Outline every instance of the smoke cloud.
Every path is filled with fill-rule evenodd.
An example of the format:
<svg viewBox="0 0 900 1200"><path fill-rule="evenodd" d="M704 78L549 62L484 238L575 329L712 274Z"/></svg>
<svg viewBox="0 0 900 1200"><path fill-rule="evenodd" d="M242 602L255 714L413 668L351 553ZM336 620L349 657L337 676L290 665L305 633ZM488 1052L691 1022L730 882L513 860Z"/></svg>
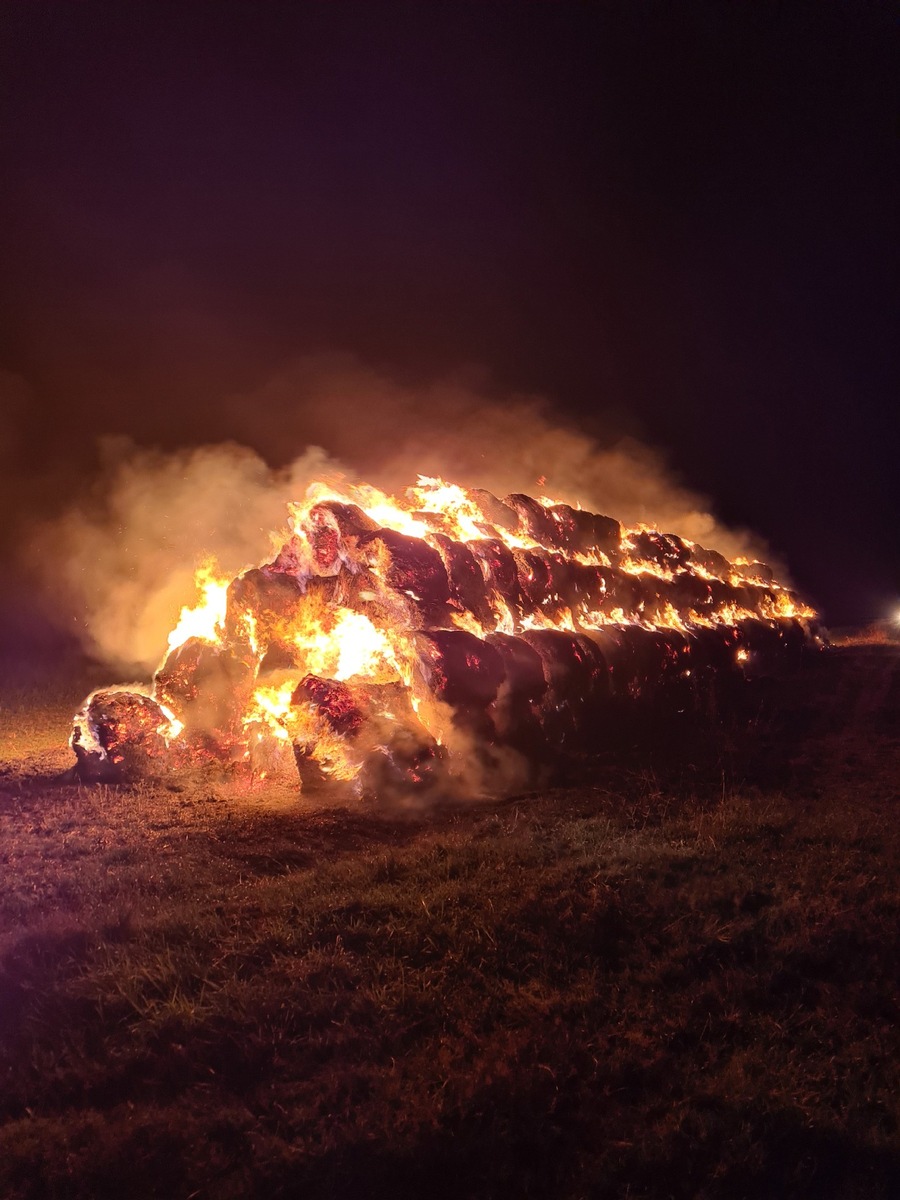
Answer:
<svg viewBox="0 0 900 1200"><path fill-rule="evenodd" d="M150 671L159 663L182 606L195 602L194 571L205 558L214 557L224 572L232 574L270 558L286 525L289 500L301 498L311 482L363 479L389 490L401 489L422 473L505 494L513 490L545 495L611 515L628 524L647 522L727 553L758 556L763 548L751 535L722 528L713 517L708 502L680 483L658 453L630 439L606 447L556 419L546 401L527 395L498 396L483 373L469 371L424 387L394 380L348 357L303 358L252 392L225 398L220 413L222 430L234 440L164 452L112 436L101 443L101 471L91 487L59 517L30 529L26 553L58 613L76 621L86 647L112 666Z"/></svg>
<svg viewBox="0 0 900 1200"><path fill-rule="evenodd" d="M390 490L408 485L419 473L439 475L465 485L488 488L501 496L511 491L548 494L561 501L604 512L628 524L648 522L734 556L762 551L765 545L749 532L726 529L712 515L710 501L680 483L660 453L629 437L606 447L555 415L547 399L529 394L497 394L485 373L474 367L424 387L399 383L346 356L307 357L279 374L258 391L229 399L225 406L228 422L239 442L256 446L269 461L286 445L309 443L326 446L341 460L352 464L370 481ZM274 438L259 433L258 414L267 413L267 429L274 429L269 414L277 414Z"/></svg>

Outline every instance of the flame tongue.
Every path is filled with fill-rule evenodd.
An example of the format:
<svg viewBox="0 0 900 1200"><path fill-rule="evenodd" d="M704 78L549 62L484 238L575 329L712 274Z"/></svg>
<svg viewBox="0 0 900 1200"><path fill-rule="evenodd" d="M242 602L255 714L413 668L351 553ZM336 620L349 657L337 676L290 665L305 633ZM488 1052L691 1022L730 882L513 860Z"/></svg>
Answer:
<svg viewBox="0 0 900 1200"><path fill-rule="evenodd" d="M624 530L614 519L524 493L498 497L421 476L400 500L365 485L338 490L319 484L291 508L291 533L272 562L228 580L208 561L197 570L198 603L183 609L150 697L135 701L133 716L146 759L156 760L177 742L182 761L197 749L222 761L245 760L261 775L313 761L323 773L348 780L370 773L389 779L398 771L431 779L446 746L523 742L565 744L586 728L612 693L637 697L665 685L696 693L710 672L750 670L756 647L812 638L816 613L780 584L763 563L729 562L724 556L647 526ZM110 755L103 741L127 742L126 702L88 701L72 743L81 763Z"/></svg>

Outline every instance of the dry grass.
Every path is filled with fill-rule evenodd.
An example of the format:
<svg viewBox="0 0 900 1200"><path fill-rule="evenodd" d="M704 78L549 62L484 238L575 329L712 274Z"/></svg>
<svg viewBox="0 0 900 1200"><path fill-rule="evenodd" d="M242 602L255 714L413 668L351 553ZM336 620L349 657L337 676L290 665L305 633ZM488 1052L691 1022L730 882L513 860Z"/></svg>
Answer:
<svg viewBox="0 0 900 1200"><path fill-rule="evenodd" d="M27 730L4 742L0 779L0 1118L0 1194L6 1197L494 1197L825 1197L887 1200L900 1192L900 936L900 839L896 819L900 773L900 657L895 647L837 651L804 679L783 684L778 708L765 708L744 734L686 730L574 772L566 787L474 806L401 813L329 805L321 798L210 783L177 789L81 787L57 778L69 758L59 746L64 730L45 694L3 711Z"/></svg>

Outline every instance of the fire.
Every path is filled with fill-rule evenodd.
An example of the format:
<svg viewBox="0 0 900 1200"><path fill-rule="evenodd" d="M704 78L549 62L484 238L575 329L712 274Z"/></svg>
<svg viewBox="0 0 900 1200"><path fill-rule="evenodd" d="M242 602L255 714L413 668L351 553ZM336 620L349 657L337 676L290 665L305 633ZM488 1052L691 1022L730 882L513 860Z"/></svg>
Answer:
<svg viewBox="0 0 900 1200"><path fill-rule="evenodd" d="M289 535L273 560L228 579L210 559L196 570L197 604L183 608L150 695L117 691L92 696L77 718L72 744L86 778L123 778L134 765L247 764L258 777L310 771L376 788L401 780L423 786L436 779L455 747L519 747L525 752L575 744L624 703L649 702L657 695L677 696L678 711L710 703L704 692L722 672L748 673L767 658L817 643L816 613L760 563L728 558L648 525L624 528L616 521L548 498L513 494L501 500L489 493L421 475L402 497L365 485L318 484L290 507Z"/></svg>
<svg viewBox="0 0 900 1200"><path fill-rule="evenodd" d="M193 636L209 642L217 641L222 631L226 613L229 578L218 573L215 559L207 559L199 566L195 574L194 584L201 600L192 607L184 606L181 610L179 621L175 628L168 636L169 650L176 648Z"/></svg>
<svg viewBox="0 0 900 1200"><path fill-rule="evenodd" d="M359 675L386 683L400 678L400 673L395 650L385 632L377 628L367 616L347 608L339 608L334 611L332 619L310 628L297 629L294 634L294 642L311 673L343 681Z"/></svg>

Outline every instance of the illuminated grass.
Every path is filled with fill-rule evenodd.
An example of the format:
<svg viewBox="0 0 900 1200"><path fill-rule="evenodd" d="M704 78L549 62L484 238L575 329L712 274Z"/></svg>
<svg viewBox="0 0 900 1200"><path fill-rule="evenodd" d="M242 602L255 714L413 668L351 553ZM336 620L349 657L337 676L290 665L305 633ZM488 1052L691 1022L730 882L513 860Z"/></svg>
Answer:
<svg viewBox="0 0 900 1200"><path fill-rule="evenodd" d="M790 692L784 710L743 737L687 746L683 757L603 765L575 786L462 810L407 814L323 807L287 795L203 787L86 788L56 781L53 751L0 779L0 1071L0 1194L12 1197L476 1196L647 1197L889 1197L897 1194L900 1036L900 836L897 825L900 659L843 657L815 679L817 701ZM872 713L865 698L875 670L883 703Z"/></svg>

